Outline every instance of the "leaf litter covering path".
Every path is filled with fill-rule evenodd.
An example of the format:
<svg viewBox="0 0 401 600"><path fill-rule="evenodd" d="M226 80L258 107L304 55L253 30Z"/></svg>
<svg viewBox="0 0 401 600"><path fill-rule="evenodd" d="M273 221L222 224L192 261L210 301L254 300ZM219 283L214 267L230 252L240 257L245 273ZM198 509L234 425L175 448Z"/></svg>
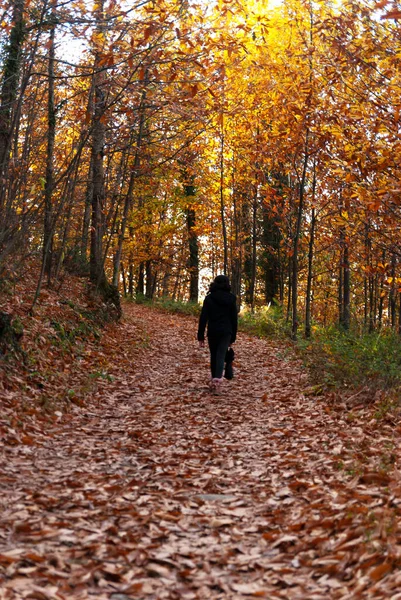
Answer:
<svg viewBox="0 0 401 600"><path fill-rule="evenodd" d="M222 396L210 396L207 390L207 351L197 350L194 340L197 322L190 318L159 313L140 306L128 307L124 327L141 327L150 336L129 370L116 366L117 378L84 408L61 417L27 445L3 446L1 466L0 599L143 599L236 599L252 597L303 599L401 598L399 511L401 485L399 473L394 466L394 427L358 416L357 408L351 419L345 408L302 394L308 383L300 365L279 345L240 334L236 349L236 379L225 384Z"/></svg>

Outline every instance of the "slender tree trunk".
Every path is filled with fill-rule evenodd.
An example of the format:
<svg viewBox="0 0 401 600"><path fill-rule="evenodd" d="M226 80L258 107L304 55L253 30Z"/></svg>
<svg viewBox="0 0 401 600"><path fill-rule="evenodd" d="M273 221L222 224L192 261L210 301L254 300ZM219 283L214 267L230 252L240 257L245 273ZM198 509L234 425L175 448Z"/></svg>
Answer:
<svg viewBox="0 0 401 600"><path fill-rule="evenodd" d="M290 319L292 302L292 261L291 257L288 263L288 272L287 276L288 288L287 306L286 313L286 322L288 323Z"/></svg>
<svg viewBox="0 0 401 600"><path fill-rule="evenodd" d="M340 253L339 264L338 287L338 316L340 328L344 326L344 279L343 274L344 276L344 270L343 266L344 262L343 232L340 233L341 239Z"/></svg>
<svg viewBox="0 0 401 600"><path fill-rule="evenodd" d="M257 190L255 190L252 208L252 247L251 270L250 293L250 299L251 311L254 312L255 305L256 287L256 281L257 259Z"/></svg>
<svg viewBox="0 0 401 600"><path fill-rule="evenodd" d="M132 259L133 261L132 257L130 257L129 264L128 285L128 292L131 299L133 298L134 294L134 269Z"/></svg>
<svg viewBox="0 0 401 600"><path fill-rule="evenodd" d="M82 224L81 247L80 251L82 259L85 261L87 260L87 256L89 239L89 232L91 217L91 211L93 192L93 153L91 153L90 162L88 171L86 188L85 201L85 205L83 219Z"/></svg>
<svg viewBox="0 0 401 600"><path fill-rule="evenodd" d="M7 183L5 176L8 167L12 142L12 115L17 94L19 81L21 60L20 62L22 44L23 44L25 33L23 16L24 6L24 0L14 0L13 5L12 27L10 33L8 46L5 48L3 62L4 66L3 71L3 78L0 95L0 208L0 223L4 217L3 212L5 195L5 191Z"/></svg>
<svg viewBox="0 0 401 600"><path fill-rule="evenodd" d="M91 208L90 265L90 278L92 282L101 287L105 284L106 279L103 267L103 212L105 191L104 186L104 168L103 161L105 141L105 124L104 120L106 103L104 90L105 76L101 64L102 53L98 47L95 54L93 83L94 91L94 109L92 143L93 171L93 190ZM97 39L104 39L104 0L99 0L95 9Z"/></svg>
<svg viewBox="0 0 401 600"><path fill-rule="evenodd" d="M350 327L350 300L351 296L350 289L350 270L349 251L349 247L347 239L344 244L343 263L343 324L344 329L348 331Z"/></svg>
<svg viewBox="0 0 401 600"><path fill-rule="evenodd" d="M87 263L87 258L90 233L91 214L93 193L93 152L91 151L86 183L85 201L84 212L82 222L82 228L80 250L80 255L83 262ZM94 82L93 78L88 100L87 109L88 114L93 115L94 113L94 91L93 86Z"/></svg>
<svg viewBox="0 0 401 600"><path fill-rule="evenodd" d="M124 296L126 299L127 295L127 283L124 265L121 261L120 265L121 269L121 273L123 285L123 290Z"/></svg>
<svg viewBox="0 0 401 600"><path fill-rule="evenodd" d="M162 287L162 296L164 297L168 297L169 295L169 284L171 276L170 267L171 266L167 266L165 272L163 276Z"/></svg>
<svg viewBox="0 0 401 600"><path fill-rule="evenodd" d="M373 309L373 313L374 327L376 328L377 323L378 319L378 299L379 295L378 291L379 287L379 282L378 275L377 272L374 278L374 296Z"/></svg>
<svg viewBox="0 0 401 600"><path fill-rule="evenodd" d="M369 276L369 333L373 332L375 328L374 307L374 280L371 274Z"/></svg>
<svg viewBox="0 0 401 600"><path fill-rule="evenodd" d="M225 141L223 120L222 118L221 135L220 160L220 211L221 221L223 240L223 251L224 255L223 262L223 271L226 276L228 272L228 244L226 223L225 216L224 188L224 180L225 176L224 169L224 157Z"/></svg>
<svg viewBox="0 0 401 600"><path fill-rule="evenodd" d="M297 213L297 217L293 243L292 268L292 338L296 340L298 327L298 315L297 311L298 305L298 265L299 243L303 216L305 187L309 154L309 129L306 130L305 147L305 152L301 179L299 183L299 199Z"/></svg>
<svg viewBox="0 0 401 600"><path fill-rule="evenodd" d="M314 159L313 166L312 197L313 207L312 205L310 231L308 255L308 269L307 280L306 299L305 322L305 337L310 339L311 335L312 300L313 265L314 253L314 246L316 223L316 211L314 205L316 193L316 162Z"/></svg>
<svg viewBox="0 0 401 600"><path fill-rule="evenodd" d="M399 316L398 325L398 334L401 335L401 292L399 295L399 311L398 318Z"/></svg>
<svg viewBox="0 0 401 600"><path fill-rule="evenodd" d="M366 274L364 274L364 282L363 286L364 290L364 327L367 328L368 320L368 282Z"/></svg>
<svg viewBox="0 0 401 600"><path fill-rule="evenodd" d="M385 295L384 288L384 274L381 274L380 278L379 295L378 319L378 325L380 330L382 328L383 320L384 299ZM382 259L382 263L384 266L386 258L386 253L387 252L383 251Z"/></svg>
<svg viewBox="0 0 401 600"><path fill-rule="evenodd" d="M190 291L189 300L192 302L198 302L199 286L199 252L198 237L195 230L196 224L196 214L194 208L187 208L186 213L186 218L188 235L189 253L189 261L188 261L190 280ZM193 186L185 186L186 190L186 195L188 198L188 190L193 188Z"/></svg>
<svg viewBox="0 0 401 600"><path fill-rule="evenodd" d="M396 259L394 251L392 254L391 267L391 275L392 281L390 290L389 303L389 320L391 324L392 329L395 329L396 325L396 298L395 277L395 273Z"/></svg>
<svg viewBox="0 0 401 600"><path fill-rule="evenodd" d="M183 168L184 188L184 192L186 200L186 204L185 213L188 237L188 258L189 282L189 302L198 302L199 288L199 247L198 236L196 232L196 213L193 204L193 199L196 194L193 175L188 173L188 164Z"/></svg>
<svg viewBox="0 0 401 600"><path fill-rule="evenodd" d="M51 26L48 45L48 120L47 143L46 170L44 197L45 202L44 213L43 257L44 268L44 272L48 279L50 284L51 276L53 244L52 209L52 200L54 184L54 153L56 129L56 117L54 91L55 85L55 40L56 18L56 1L52 0L51 7Z"/></svg>
<svg viewBox="0 0 401 600"><path fill-rule="evenodd" d="M310 339L311 335L311 316L312 312L311 308L312 304L312 292L313 270L314 246L315 233L316 223L316 212L313 206L311 215L310 234L309 242L308 261L308 273L307 278L306 299L305 322L305 337Z"/></svg>
<svg viewBox="0 0 401 600"><path fill-rule="evenodd" d="M233 227L234 233L233 248L231 254L231 281L232 291L237 298L237 304L240 309L241 303L241 268L242 264L241 255L240 228L241 227L240 218L241 211L238 208L238 202L235 178L235 167L233 170L233 181L232 185L233 191Z"/></svg>
<svg viewBox="0 0 401 600"><path fill-rule="evenodd" d="M280 282L279 281L280 265L279 261L280 233L274 214L272 215L268 208L262 206L263 222L263 229L262 238L263 250L261 264L263 274L265 297L266 304L270 304L276 301L279 291Z"/></svg>
<svg viewBox="0 0 401 600"><path fill-rule="evenodd" d="M180 275L180 271L181 270L177 269L175 278L172 296L172 299L175 300L177 299L178 290L179 286Z"/></svg>
<svg viewBox="0 0 401 600"><path fill-rule="evenodd" d="M279 244L278 250L278 254L279 274L279 293L280 303L282 306L284 302L285 292L285 282L284 267L282 257L281 248Z"/></svg>
<svg viewBox="0 0 401 600"><path fill-rule="evenodd" d="M146 282L145 294L146 298L151 299L153 298L154 283L154 279L153 264L151 260L147 260L145 264Z"/></svg>
<svg viewBox="0 0 401 600"><path fill-rule="evenodd" d="M143 261L139 263L137 281L136 291L136 295L141 295L143 296L145 292L145 264Z"/></svg>

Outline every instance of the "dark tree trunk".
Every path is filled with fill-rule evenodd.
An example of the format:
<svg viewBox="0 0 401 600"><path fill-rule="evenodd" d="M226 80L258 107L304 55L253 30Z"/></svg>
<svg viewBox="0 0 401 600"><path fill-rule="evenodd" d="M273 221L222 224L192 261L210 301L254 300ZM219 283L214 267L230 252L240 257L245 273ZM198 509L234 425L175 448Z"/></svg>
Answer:
<svg viewBox="0 0 401 600"><path fill-rule="evenodd" d="M384 273L381 273L380 278L380 283L378 293L379 291L379 295L378 318L378 324L379 330L382 326L383 322L384 296L385 298L384 285ZM384 251L383 250L382 260L382 264L385 265L386 256L386 252Z"/></svg>
<svg viewBox="0 0 401 600"><path fill-rule="evenodd" d="M89 239L90 224L91 218L91 212L93 193L93 151L91 154L89 166L86 186L85 205L82 226L81 248L80 250L82 259L86 264L87 258L88 247Z"/></svg>
<svg viewBox="0 0 401 600"><path fill-rule="evenodd" d="M94 108L92 141L93 173L93 188L91 208L90 263L90 278L92 282L101 287L106 284L103 262L103 212L105 195L104 188L104 168L103 161L105 141L105 128L104 117L106 104L105 100L104 81L105 76L101 64L101 51L96 50L94 66L93 84L94 90ZM96 30L100 38L104 37L104 0L99 0L95 11L96 23Z"/></svg>
<svg viewBox="0 0 401 600"><path fill-rule="evenodd" d="M151 299L153 298L154 288L154 280L153 265L151 260L147 260L145 264L146 280L146 285L145 294L146 298Z"/></svg>
<svg viewBox="0 0 401 600"><path fill-rule="evenodd" d="M398 325L398 334L401 335L401 292L399 295L399 311L398 318L399 316Z"/></svg>
<svg viewBox="0 0 401 600"><path fill-rule="evenodd" d="M265 300L266 304L270 304L276 301L279 291L279 275L280 271L279 256L279 251L281 235L279 228L274 217L269 213L268 209L263 208L263 233L262 237L263 247L263 257L261 263L263 274L265 293Z"/></svg>
<svg viewBox="0 0 401 600"><path fill-rule="evenodd" d="M344 273L343 264L343 242L341 242L340 255L339 265L338 286L338 314L339 324L342 328L344 324L344 284L343 277Z"/></svg>
<svg viewBox="0 0 401 600"><path fill-rule="evenodd" d="M244 286L244 296L245 304L249 306L251 303L251 291L252 269L252 229L251 212L249 203L247 197L244 196L242 203L241 210L243 229L243 264L242 271Z"/></svg>
<svg viewBox="0 0 401 600"><path fill-rule="evenodd" d="M54 91L55 85L55 40L56 18L56 1L52 0L51 9L51 26L48 47L48 120L47 143L46 171L44 197L45 202L44 219L43 254L43 266L44 272L48 279L48 283L50 283L52 266L53 238L54 231L52 225L52 200L54 184L54 154L56 127L56 117Z"/></svg>
<svg viewBox="0 0 401 600"><path fill-rule="evenodd" d="M253 312L255 307L256 287L256 281L257 259L257 190L255 190L252 208L252 244L251 267L250 294L250 299L251 311Z"/></svg>
<svg viewBox="0 0 401 600"><path fill-rule="evenodd" d="M133 298L134 294L134 269L132 261L132 256L129 260L129 264L128 283L128 293L131 299Z"/></svg>
<svg viewBox="0 0 401 600"><path fill-rule="evenodd" d="M233 245L231 253L231 283L232 291L237 298L237 305L240 310L241 304L241 281L242 259L241 242L240 238L241 224L241 212L238 208L238 200L235 179L235 168L233 174L233 226L234 236Z"/></svg>
<svg viewBox="0 0 401 600"><path fill-rule="evenodd" d="M226 276L228 272L228 243L226 222L225 215L224 188L224 179L225 175L224 170L224 151L225 141L223 124L222 123L221 136L220 161L220 213L222 230L223 240L223 271Z"/></svg>
<svg viewBox="0 0 401 600"><path fill-rule="evenodd" d="M391 269L391 276L392 280L390 292L389 303L389 318L392 328L395 329L396 325L396 297L395 276L395 272L396 260L395 253L392 254Z"/></svg>
<svg viewBox="0 0 401 600"><path fill-rule="evenodd" d="M124 265L121 261L120 268L121 266L121 274L122 278L123 288L124 297L127 297L127 283Z"/></svg>
<svg viewBox="0 0 401 600"><path fill-rule="evenodd" d="M12 115L16 98L19 83L21 50L25 35L23 15L24 7L24 0L14 0L13 7L12 27L10 32L9 43L5 50L3 62L4 66L2 84L0 96L0 181L3 177L7 170L9 160L12 136ZM4 194L0 192L0 201L4 198ZM2 212L2 205L0 202L0 219Z"/></svg>
<svg viewBox="0 0 401 600"><path fill-rule="evenodd" d="M315 208L312 208L310 230L309 246L308 255L308 270L307 279L306 298L305 321L305 337L310 339L311 335L312 306L312 292L313 270L314 245L316 222L316 213Z"/></svg>
<svg viewBox="0 0 401 600"><path fill-rule="evenodd" d="M144 262L139 263L137 280L136 291L136 295L141 295L143 296L145 292L145 266Z"/></svg>
<svg viewBox="0 0 401 600"><path fill-rule="evenodd" d="M195 230L196 224L196 214L194 208L188 208L186 211L186 218L188 235L189 253L189 259L188 263L190 280L190 291L189 300L192 302L198 302L199 284L199 256L198 237ZM185 186L187 196L189 195L188 190L193 188L193 186Z"/></svg>
<svg viewBox="0 0 401 600"><path fill-rule="evenodd" d="M169 295L169 285L171 277L170 269L169 265L166 271L163 276L162 287L162 296L164 297L168 297Z"/></svg>
<svg viewBox="0 0 401 600"><path fill-rule="evenodd" d="M291 257L288 263L288 292L287 303L286 318L286 322L289 322L291 314L292 298L292 269L293 263Z"/></svg>
<svg viewBox="0 0 401 600"><path fill-rule="evenodd" d="M350 271L349 250L348 241L345 241L343 255L343 316L343 326L345 330L349 330L350 326L350 296L351 298L350 289Z"/></svg>
<svg viewBox="0 0 401 600"><path fill-rule="evenodd" d="M305 146L305 152L301 178L299 182L299 198L295 231L293 241L292 270L292 329L291 333L293 339L296 339L298 328L298 314L297 310L298 306L298 263L299 245L303 216L305 188L308 162L309 158L309 130L306 131Z"/></svg>

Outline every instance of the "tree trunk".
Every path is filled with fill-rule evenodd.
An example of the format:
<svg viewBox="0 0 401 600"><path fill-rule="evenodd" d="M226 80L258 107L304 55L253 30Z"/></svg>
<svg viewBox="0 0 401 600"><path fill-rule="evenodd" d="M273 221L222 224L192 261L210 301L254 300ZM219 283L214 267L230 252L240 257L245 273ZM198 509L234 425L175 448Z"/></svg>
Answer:
<svg viewBox="0 0 401 600"><path fill-rule="evenodd" d="M254 312L255 305L256 287L256 280L257 258L257 191L255 188L252 210L252 248L251 269L250 298L251 312Z"/></svg>
<svg viewBox="0 0 401 600"><path fill-rule="evenodd" d="M351 298L350 289L350 273L349 250L348 241L346 240L344 245L343 260L343 321L343 325L344 329L348 331L350 327L350 296Z"/></svg>
<svg viewBox="0 0 401 600"><path fill-rule="evenodd" d="M121 261L120 265L121 269L121 273L123 285L123 290L124 296L126 299L128 290L127 289L127 284L125 270L124 265Z"/></svg>
<svg viewBox="0 0 401 600"><path fill-rule="evenodd" d="M235 168L233 171L233 223L234 235L233 246L231 254L231 285L233 294L237 297L237 305L240 310L241 304L241 277L242 257L240 235L241 224L240 219L241 212L238 208L238 201L235 180Z"/></svg>
<svg viewBox="0 0 401 600"><path fill-rule="evenodd" d="M195 230L196 224L196 214L194 208L187 208L186 213L186 218L188 235L189 253L189 259L188 263L190 280L190 288L189 301L197 303L198 301L199 287L199 254L198 237ZM188 196L188 190L193 188L193 186L185 186L186 192L186 196Z"/></svg>
<svg viewBox="0 0 401 600"><path fill-rule="evenodd" d="M263 207L263 233L262 237L263 247L263 258L261 263L263 274L265 293L265 300L266 304L270 304L275 301L279 293L279 289L280 285L279 280L280 266L279 262L280 232L275 219L266 207Z"/></svg>
<svg viewBox="0 0 401 600"><path fill-rule="evenodd" d="M310 234L309 244L308 259L308 273L307 278L306 299L305 322L305 337L310 339L311 335L312 295L313 267L314 249L314 245L316 222L316 212L313 206L311 215Z"/></svg>
<svg viewBox="0 0 401 600"><path fill-rule="evenodd" d="M395 273L396 259L394 251L392 254L391 269L391 276L392 280L389 299L389 320L391 324L392 329L395 329L396 325L396 296L395 277Z"/></svg>
<svg viewBox="0 0 401 600"><path fill-rule="evenodd" d="M221 134L220 163L220 211L221 221L223 240L223 252L224 256L223 261L223 270L225 276L228 272L228 244L226 223L225 216L224 188L224 151L225 141L223 121L222 119Z"/></svg>
<svg viewBox="0 0 401 600"><path fill-rule="evenodd" d="M296 340L298 327L298 316L297 312L298 298L298 264L299 242L303 217L304 201L305 187L307 171L307 167L309 158L309 131L307 128L305 140L305 152L301 179L299 183L299 200L297 214L296 226L293 241L292 272L292 338Z"/></svg>
<svg viewBox="0 0 401 600"><path fill-rule="evenodd" d="M91 217L91 211L93 192L93 154L91 154L89 167L88 172L86 188L85 201L85 205L82 225L81 248L81 256L84 261L88 260L87 259L87 255L89 238L89 232Z"/></svg>
<svg viewBox="0 0 401 600"><path fill-rule="evenodd" d="M378 319L378 325L379 329L381 329L383 322L384 296L385 298L384 285L384 274L382 273L380 277L379 296ZM384 266L386 258L386 253L387 252L383 251L382 259L382 263Z"/></svg>
<svg viewBox="0 0 401 600"><path fill-rule="evenodd" d="M134 294L134 270L132 260L132 258L130 258L129 263L128 284L128 293L131 299L133 298Z"/></svg>
<svg viewBox="0 0 401 600"><path fill-rule="evenodd" d="M344 294L343 296L344 285L343 274L344 276L343 262L344 258L343 253L344 253L343 246L343 239L341 242L339 262L338 288L338 319L340 327L343 327L344 323Z"/></svg>
<svg viewBox="0 0 401 600"><path fill-rule="evenodd" d="M308 273L306 287L306 296L305 319L305 337L310 339L312 332L312 292L313 270L313 264L315 240L316 220L316 210L314 206L316 191L316 159L313 163L312 199L312 209L310 229L309 239L308 262Z"/></svg>
<svg viewBox="0 0 401 600"><path fill-rule="evenodd" d="M141 295L143 296L145 292L145 264L143 261L139 264L138 271L136 290L136 295Z"/></svg>
<svg viewBox="0 0 401 600"><path fill-rule="evenodd" d="M55 83L55 40L56 18L56 1L52 0L51 7L51 17L50 15L51 26L48 45L48 120L47 143L46 170L44 197L44 224L43 247L43 259L44 272L48 279L48 283L50 283L51 275L53 243L52 210L52 199L54 184L54 154L56 127L56 117L54 91Z"/></svg>
<svg viewBox="0 0 401 600"><path fill-rule="evenodd" d="M288 323L290 319L292 302L292 268L293 264L292 262L292 258L290 258L288 262L288 272L287 276L288 286L287 307L286 314L286 322Z"/></svg>
<svg viewBox="0 0 401 600"><path fill-rule="evenodd" d="M24 5L24 0L14 0L13 9L12 26L8 45L5 50L2 88L0 95L0 180L3 180L4 174L6 173L9 161L12 135L12 115L18 89L20 70L20 62L21 50L25 34L23 17ZM4 194L0 192L0 221L2 213Z"/></svg>
<svg viewBox="0 0 401 600"><path fill-rule="evenodd" d="M171 277L170 268L168 265L166 270L163 276L162 285L162 296L166 298L167 297L169 296L169 284Z"/></svg>
<svg viewBox="0 0 401 600"><path fill-rule="evenodd" d="M399 313L398 330L398 334L401 335L401 292L399 295Z"/></svg>
<svg viewBox="0 0 401 600"><path fill-rule="evenodd" d="M153 265L151 260L147 260L145 264L146 282L145 294L146 298L151 299L153 298L154 282L154 280Z"/></svg>
<svg viewBox="0 0 401 600"><path fill-rule="evenodd" d="M105 127L104 118L106 105L104 87L105 76L101 63L102 54L98 47L95 54L93 82L94 92L94 108L92 142L93 172L93 189L91 207L90 266L90 279L95 284L102 287L106 282L103 264L103 249L102 245L103 231L104 183L104 168L103 161L105 141ZM95 7L96 30L98 39L102 39L104 35L104 0L99 0Z"/></svg>

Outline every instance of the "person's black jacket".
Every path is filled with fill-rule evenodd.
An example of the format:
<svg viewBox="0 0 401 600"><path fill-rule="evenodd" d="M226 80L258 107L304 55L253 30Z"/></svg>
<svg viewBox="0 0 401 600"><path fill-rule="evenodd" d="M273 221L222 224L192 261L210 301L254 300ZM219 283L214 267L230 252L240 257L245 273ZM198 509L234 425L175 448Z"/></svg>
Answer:
<svg viewBox="0 0 401 600"><path fill-rule="evenodd" d="M222 290L216 290L209 293L205 298L199 320L198 337L198 341L204 341L206 324L208 325L208 337L220 336L230 334L231 338L230 343L234 343L236 339L238 318L235 295L228 291Z"/></svg>

